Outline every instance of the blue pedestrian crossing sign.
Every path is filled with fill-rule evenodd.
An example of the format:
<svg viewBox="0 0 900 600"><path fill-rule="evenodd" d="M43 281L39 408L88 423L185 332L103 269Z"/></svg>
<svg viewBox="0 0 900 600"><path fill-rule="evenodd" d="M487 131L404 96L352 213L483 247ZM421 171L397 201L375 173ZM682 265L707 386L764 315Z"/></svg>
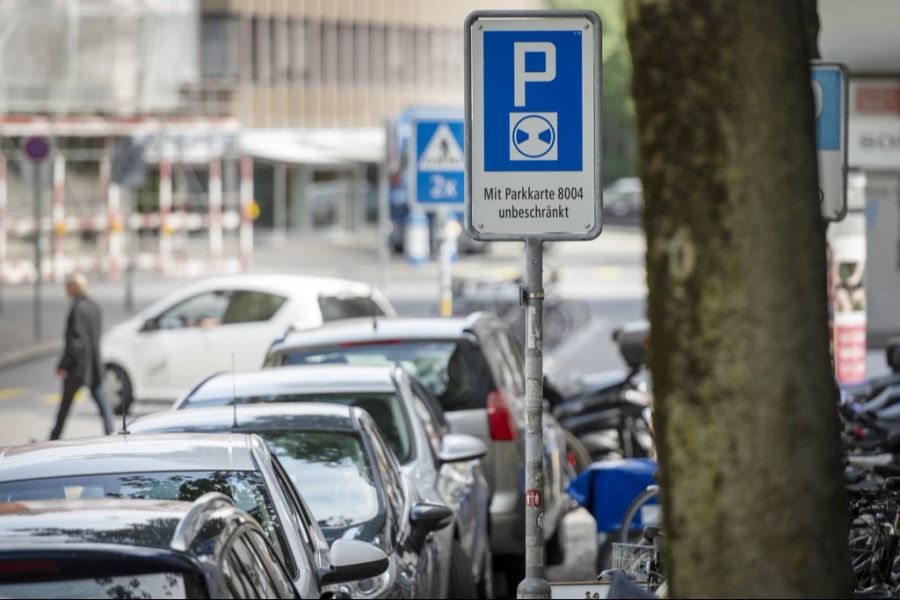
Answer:
<svg viewBox="0 0 900 600"><path fill-rule="evenodd" d="M816 141L818 160L819 182L819 194L822 216L828 221L839 221L845 216L847 207L846 195L848 162L847 155L847 94L848 82L847 71L843 64L833 63L814 62L811 69L811 75L816 123Z"/></svg>
<svg viewBox="0 0 900 600"><path fill-rule="evenodd" d="M466 101L466 124L471 134L467 139L467 229L475 239L591 239L599 235L602 225L602 205L600 179L600 68L601 24L596 14L590 11L484 12L475 12L466 20L466 79L469 85Z"/></svg>
<svg viewBox="0 0 900 600"><path fill-rule="evenodd" d="M453 206L461 209L464 203L464 168L465 164L464 151L463 120L461 115L457 117L439 116L435 113L419 112L412 115L412 126L413 138L410 148L412 154L409 161L413 171L411 196L415 204L426 209Z"/></svg>

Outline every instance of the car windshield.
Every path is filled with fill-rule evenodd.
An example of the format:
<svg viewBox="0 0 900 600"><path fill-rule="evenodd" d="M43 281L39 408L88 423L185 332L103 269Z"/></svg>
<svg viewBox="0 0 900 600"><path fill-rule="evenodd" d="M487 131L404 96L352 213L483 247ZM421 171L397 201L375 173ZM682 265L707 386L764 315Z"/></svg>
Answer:
<svg viewBox="0 0 900 600"><path fill-rule="evenodd" d="M309 505L318 523L323 527L346 527L371 520L378 515L379 505L376 484L361 441L357 434L325 431L288 431L284 432L259 432L263 437Z"/></svg>
<svg viewBox="0 0 900 600"><path fill-rule="evenodd" d="M412 458L411 433L410 425L401 399L394 393L314 393L308 394L272 393L252 395L237 396L236 400L238 404L272 403L328 403L359 407L367 411L375 421L383 436L401 464L405 464ZM235 399L231 396L204 396L202 387L185 400L180 408L195 408L228 405L233 403Z"/></svg>
<svg viewBox="0 0 900 600"><path fill-rule="evenodd" d="M287 545L283 537L282 526L267 491L264 481L259 473L247 471L188 471L184 472L151 472L147 473L84 475L0 483L0 502L10 502L34 500L74 500L108 498L192 501L209 492L219 492L233 499L237 507L253 516L265 530L285 564L292 565L285 552Z"/></svg>
<svg viewBox="0 0 900 600"><path fill-rule="evenodd" d="M170 573L149 573L123 576L99 577L67 580L37 581L0 584L0 597L9 598L187 598L209 598L203 584L195 574Z"/></svg>
<svg viewBox="0 0 900 600"><path fill-rule="evenodd" d="M487 391L483 388L490 383L481 381L487 376L487 367L481 368L474 351L463 344L453 341L400 341L392 340L388 342L368 342L357 344L347 344L339 346L292 350L285 353L282 359L282 365L341 364L362 365L386 365L398 363L421 380L440 401L445 410L455 410L471 408L483 408Z"/></svg>

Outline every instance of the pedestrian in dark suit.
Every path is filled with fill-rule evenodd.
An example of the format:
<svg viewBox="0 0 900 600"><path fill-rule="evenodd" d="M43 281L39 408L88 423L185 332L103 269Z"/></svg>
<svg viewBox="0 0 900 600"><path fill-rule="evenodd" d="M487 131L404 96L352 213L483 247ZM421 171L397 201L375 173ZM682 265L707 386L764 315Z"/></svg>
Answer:
<svg viewBox="0 0 900 600"><path fill-rule="evenodd" d="M50 440L59 439L76 392L84 385L89 388L102 416L105 434L112 432L112 414L102 386L103 370L100 356L101 310L97 303L86 296L87 280L82 274L76 274L69 277L66 282L66 291L72 302L66 323L64 352L57 368L57 376L63 380L62 399Z"/></svg>

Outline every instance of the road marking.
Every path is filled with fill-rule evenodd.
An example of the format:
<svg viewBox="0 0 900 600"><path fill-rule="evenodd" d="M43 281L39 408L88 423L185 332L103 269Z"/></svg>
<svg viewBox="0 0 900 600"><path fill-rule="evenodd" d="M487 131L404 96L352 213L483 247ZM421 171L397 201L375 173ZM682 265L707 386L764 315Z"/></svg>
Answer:
<svg viewBox="0 0 900 600"><path fill-rule="evenodd" d="M55 392L44 394L40 397L40 401L45 404L53 404L57 405L61 403L61 393ZM86 396L81 388L76 393L74 399L74 404L77 405L82 404Z"/></svg>
<svg viewBox="0 0 900 600"><path fill-rule="evenodd" d="M31 396L39 391L32 388L8 388L6 389L0 389L0 401Z"/></svg>
<svg viewBox="0 0 900 600"><path fill-rule="evenodd" d="M592 270L595 277L602 280L609 280L621 278L622 270L620 267L612 266L599 266L592 269Z"/></svg>

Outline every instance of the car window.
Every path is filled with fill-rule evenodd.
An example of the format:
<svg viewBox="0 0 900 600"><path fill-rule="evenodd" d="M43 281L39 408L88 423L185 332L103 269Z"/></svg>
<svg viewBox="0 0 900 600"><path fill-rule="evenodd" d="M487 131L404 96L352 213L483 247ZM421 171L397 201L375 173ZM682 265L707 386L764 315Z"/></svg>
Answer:
<svg viewBox="0 0 900 600"><path fill-rule="evenodd" d="M44 581L32 581L20 583L0 583L0 597L7 598L118 598L122 597L145 598L179 598L196 599L209 597L205 585L197 575L190 573L166 572L108 576L76 579Z"/></svg>
<svg viewBox="0 0 900 600"><path fill-rule="evenodd" d="M370 297L366 296L320 296L318 300L323 322L362 317L385 316L384 310Z"/></svg>
<svg viewBox="0 0 900 600"><path fill-rule="evenodd" d="M436 407L430 404L432 401L428 392L420 386L411 381L410 389L413 399L413 406L417 416L422 423L427 438L435 456L440 453L442 445L443 436L447 431L443 418L436 415Z"/></svg>
<svg viewBox="0 0 900 600"><path fill-rule="evenodd" d="M242 569L255 593L257 598L278 598L283 597L278 585L272 578L264 563L264 560L251 538L252 532L248 529L244 529L232 538L232 550L240 561Z"/></svg>
<svg viewBox="0 0 900 600"><path fill-rule="evenodd" d="M235 324L253 322L264 322L272 318L286 301L286 297L263 292L239 290L233 292L222 320L223 324Z"/></svg>
<svg viewBox="0 0 900 600"><path fill-rule="evenodd" d="M220 492L233 499L237 507L251 515L260 525L272 542L282 560L290 567L288 548L279 516L274 507L261 474L253 471L187 471L183 472L159 472L124 474L85 475L0 483L0 502L9 502L29 500L111 498L193 501L208 492ZM142 530L134 534L145 537L147 533Z"/></svg>
<svg viewBox="0 0 900 600"><path fill-rule="evenodd" d="M230 293L226 291L213 291L196 295L180 302L162 313L157 317L158 327L162 329L175 329L214 326L222 323L230 297Z"/></svg>
<svg viewBox="0 0 900 600"><path fill-rule="evenodd" d="M274 403L330 403L363 408L372 416L397 458L404 464L413 458L412 436L405 409L400 398L394 393L346 393L324 394L290 394L276 393L234 397L230 394L226 396L205 396L202 385L185 399L180 408L192 408L229 405L235 402L239 404Z"/></svg>
<svg viewBox="0 0 900 600"><path fill-rule="evenodd" d="M295 597L294 589L290 579L270 544L258 531L252 530L248 532L248 540L253 546L256 552L257 558L261 558L261 566L266 569L271 581L272 585L277 592L277 596L281 598L290 598Z"/></svg>
<svg viewBox="0 0 900 600"><path fill-rule="evenodd" d="M465 410L485 407L486 398L492 387L491 375L479 348L465 341L393 341L387 342L368 342L356 344L290 350L274 360L276 364L291 365L318 364L388 365L398 363L423 382L438 399L445 410Z"/></svg>
<svg viewBox="0 0 900 600"><path fill-rule="evenodd" d="M291 431L287 432L260 432L272 451L278 458L296 488L300 490L309 505L320 527L346 527L371 520L377 516L379 507L377 490L366 454L361 440L356 434L326 431Z"/></svg>
<svg viewBox="0 0 900 600"><path fill-rule="evenodd" d="M398 528L403 519L403 512L405 508L405 489L402 482L402 476L396 460L391 454L390 450L376 427L367 426L376 464L392 517L392 537L396 536Z"/></svg>
<svg viewBox="0 0 900 600"><path fill-rule="evenodd" d="M505 333L500 329L492 329L482 340L485 355L499 386L515 396L521 395L519 391L520 387L516 380L516 371L513 357L509 348L509 342Z"/></svg>

